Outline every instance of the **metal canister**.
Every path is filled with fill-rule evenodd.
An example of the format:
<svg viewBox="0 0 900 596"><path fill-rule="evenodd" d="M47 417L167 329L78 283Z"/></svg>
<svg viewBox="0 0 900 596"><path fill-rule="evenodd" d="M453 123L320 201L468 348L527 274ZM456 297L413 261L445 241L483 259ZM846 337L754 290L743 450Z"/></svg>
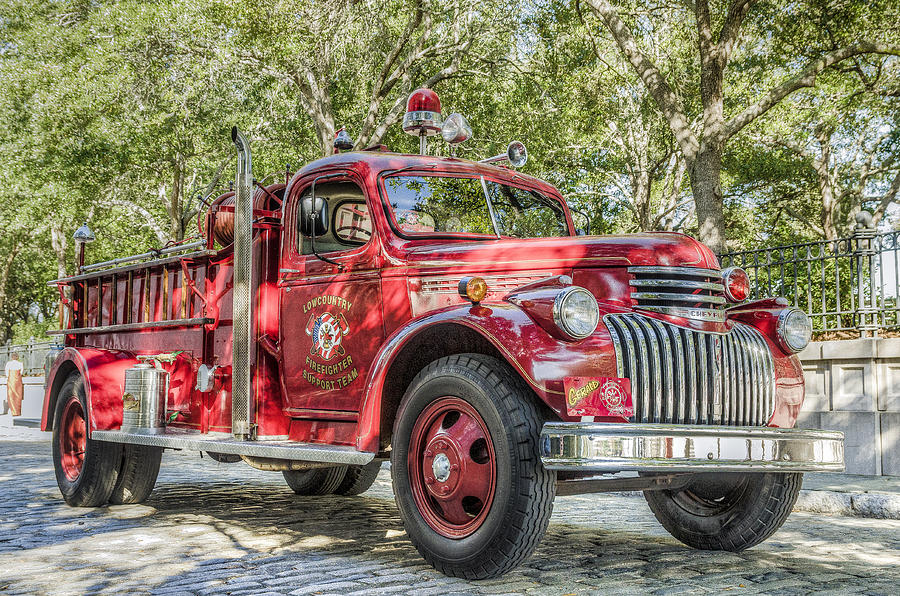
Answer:
<svg viewBox="0 0 900 596"><path fill-rule="evenodd" d="M166 399L168 382L168 373L147 363L140 363L125 371L125 381L123 399L123 417L121 429L125 431L130 430L144 430L161 431L165 424Z"/></svg>

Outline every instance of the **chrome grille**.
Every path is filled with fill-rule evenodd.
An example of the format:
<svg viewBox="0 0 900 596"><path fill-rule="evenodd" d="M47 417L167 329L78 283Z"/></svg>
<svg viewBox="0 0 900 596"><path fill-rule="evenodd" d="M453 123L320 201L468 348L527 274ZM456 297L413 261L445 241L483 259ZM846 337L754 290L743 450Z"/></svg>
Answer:
<svg viewBox="0 0 900 596"><path fill-rule="evenodd" d="M611 336L616 356L618 376L630 378L635 412L632 422L756 426L765 426L774 410L775 394L774 360L762 335L753 327L737 322L728 334L703 333L683 328L639 314L614 314L603 317Z"/></svg>
<svg viewBox="0 0 900 596"><path fill-rule="evenodd" d="M628 282L632 288L631 298L636 302L635 308L692 319L707 321L724 322L725 318L724 311L726 300L722 283L722 275L719 270L683 267L647 266L645 267L629 267L628 272L634 277Z"/></svg>

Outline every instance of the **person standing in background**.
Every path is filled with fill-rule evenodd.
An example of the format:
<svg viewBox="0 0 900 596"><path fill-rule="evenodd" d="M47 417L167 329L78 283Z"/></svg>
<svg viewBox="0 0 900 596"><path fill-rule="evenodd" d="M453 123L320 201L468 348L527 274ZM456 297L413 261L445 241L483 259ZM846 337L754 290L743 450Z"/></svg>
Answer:
<svg viewBox="0 0 900 596"><path fill-rule="evenodd" d="M5 374L7 378L7 398L11 416L21 416L21 406L24 394L24 389L22 375L23 365L19 358L18 353L14 352L10 356L10 360L6 363L5 370Z"/></svg>

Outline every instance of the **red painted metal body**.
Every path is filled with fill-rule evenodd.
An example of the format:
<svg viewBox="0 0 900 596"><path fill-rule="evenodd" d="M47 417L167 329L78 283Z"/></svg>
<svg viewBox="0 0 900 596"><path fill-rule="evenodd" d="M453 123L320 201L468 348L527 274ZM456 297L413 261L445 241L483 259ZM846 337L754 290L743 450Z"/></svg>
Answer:
<svg viewBox="0 0 900 596"><path fill-rule="evenodd" d="M560 419L567 420L562 381L566 376L616 377L616 363L611 336L603 324L586 340L571 342L557 331L551 315L553 295L568 283L583 286L596 296L602 314L632 312L629 266L664 266L718 269L717 259L704 245L682 234L666 233L597 237L575 237L571 217L558 191L542 181L503 168L456 159L365 152L339 154L311 163L284 183L256 190L253 254L257 274L255 301L258 347L253 365L253 405L257 437L353 446L362 451L379 452L385 448L397 405L422 356L480 349L506 360ZM121 426L124 373L143 355L180 352L161 365L171 374L166 413L172 427L204 433L230 431L231 289L234 257L231 245L216 249L214 235L224 239L218 215L230 213L225 197L215 202L206 221L208 251L188 258L171 258L110 273L101 271L68 281L73 293L66 347L48 378L42 428L51 428L55 393L68 375L76 371L85 378L91 430L113 430ZM448 233L436 238L401 232L388 204L384 178L400 169L405 175L436 174L475 176L540 193L558 201L565 215L569 236L526 240ZM364 244L326 253L330 262L302 252L297 207L312 182L346 183L357 187L371 218L371 239ZM726 332L736 319L757 327L765 337L776 363L776 407L770 426L793 427L803 396L803 377L796 357L784 353L775 341L773 318L783 306L768 301L734 308L724 322L702 322L661 315L649 315L694 330ZM474 307L455 291L460 278L475 275L487 279L488 295ZM194 388L199 366L218 366L214 389L203 393Z"/></svg>

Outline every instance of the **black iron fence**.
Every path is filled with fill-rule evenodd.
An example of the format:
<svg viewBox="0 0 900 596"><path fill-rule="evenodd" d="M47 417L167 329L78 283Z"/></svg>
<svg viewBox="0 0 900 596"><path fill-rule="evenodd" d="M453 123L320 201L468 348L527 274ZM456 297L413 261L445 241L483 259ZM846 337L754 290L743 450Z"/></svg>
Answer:
<svg viewBox="0 0 900 596"><path fill-rule="evenodd" d="M846 238L728 253L720 255L721 267L738 266L746 270L751 280L752 298L782 296L810 314L815 332L844 331L859 332L860 336L877 335L879 331L900 327L898 296L900 282L900 232L876 233L870 213L862 212L857 217L857 224L853 234Z"/></svg>

